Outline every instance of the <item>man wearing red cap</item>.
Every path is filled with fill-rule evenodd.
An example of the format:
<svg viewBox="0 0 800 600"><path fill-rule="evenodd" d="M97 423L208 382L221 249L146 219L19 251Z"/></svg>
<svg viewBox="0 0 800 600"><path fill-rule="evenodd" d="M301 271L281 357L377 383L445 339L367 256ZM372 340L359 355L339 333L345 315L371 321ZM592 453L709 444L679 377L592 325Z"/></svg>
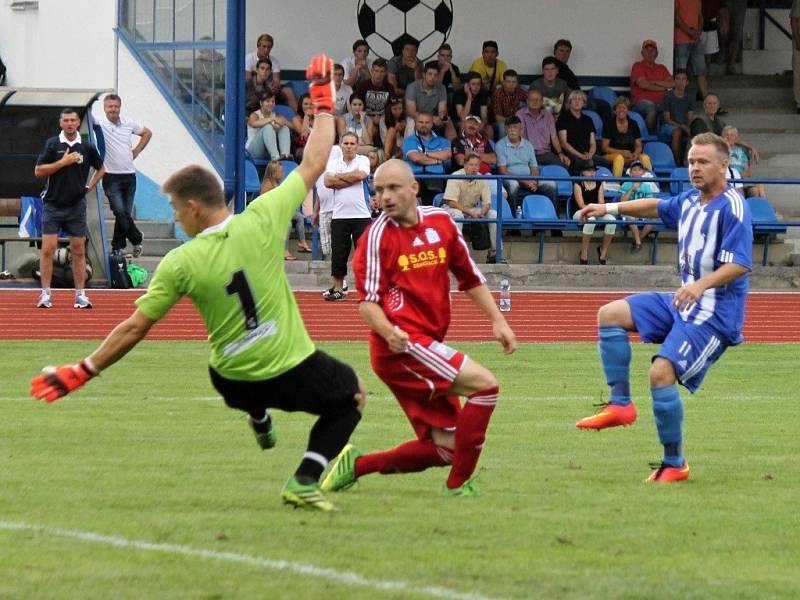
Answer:
<svg viewBox="0 0 800 600"><path fill-rule="evenodd" d="M632 109L644 116L650 132L655 132L658 106L661 102L666 91L674 87L674 81L670 72L665 65L655 62L658 52L658 47L656 41L649 39L642 42L641 51L643 60L635 63L632 67L630 81Z"/></svg>

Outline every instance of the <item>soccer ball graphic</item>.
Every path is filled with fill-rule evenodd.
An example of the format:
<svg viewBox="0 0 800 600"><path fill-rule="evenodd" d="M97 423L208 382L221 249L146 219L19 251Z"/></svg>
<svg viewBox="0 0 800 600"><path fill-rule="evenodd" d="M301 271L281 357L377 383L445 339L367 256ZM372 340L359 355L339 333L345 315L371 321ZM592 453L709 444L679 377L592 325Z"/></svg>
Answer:
<svg viewBox="0 0 800 600"><path fill-rule="evenodd" d="M357 19L360 32L374 54L387 59L401 54L403 44L410 40L419 43L418 58L424 61L436 54L439 48L448 38L453 22L453 9L452 0L358 0Z"/></svg>

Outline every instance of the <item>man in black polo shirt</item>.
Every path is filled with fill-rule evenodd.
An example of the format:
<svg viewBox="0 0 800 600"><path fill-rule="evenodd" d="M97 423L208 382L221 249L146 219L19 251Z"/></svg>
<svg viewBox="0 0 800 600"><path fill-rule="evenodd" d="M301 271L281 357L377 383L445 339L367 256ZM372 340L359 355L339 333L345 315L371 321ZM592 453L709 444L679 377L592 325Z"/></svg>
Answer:
<svg viewBox="0 0 800 600"><path fill-rule="evenodd" d="M86 194L94 188L105 172L102 160L95 146L83 142L78 132L82 120L74 109L64 108L60 115L61 132L58 136L48 139L35 167L35 177L48 179L43 196L44 207L42 227L42 245L40 263L42 289L37 308L52 308L52 303L50 286L53 268L53 256L57 246L57 235L61 229L69 236L75 291L74 309L92 308L91 304L84 291L86 272L85 247L87 225L86 218ZM95 173L87 186L90 168L95 168Z"/></svg>

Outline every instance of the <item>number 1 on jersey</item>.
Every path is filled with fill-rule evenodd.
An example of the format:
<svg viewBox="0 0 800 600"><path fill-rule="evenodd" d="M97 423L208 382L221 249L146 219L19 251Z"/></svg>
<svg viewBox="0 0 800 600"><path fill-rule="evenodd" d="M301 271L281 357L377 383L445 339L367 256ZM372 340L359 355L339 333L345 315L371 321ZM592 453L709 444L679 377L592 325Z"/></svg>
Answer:
<svg viewBox="0 0 800 600"><path fill-rule="evenodd" d="M228 295L234 295L238 296L239 302L245 318L245 330L253 330L257 328L259 323L256 306L250 287L243 269L239 270L234 273L230 282L225 288Z"/></svg>

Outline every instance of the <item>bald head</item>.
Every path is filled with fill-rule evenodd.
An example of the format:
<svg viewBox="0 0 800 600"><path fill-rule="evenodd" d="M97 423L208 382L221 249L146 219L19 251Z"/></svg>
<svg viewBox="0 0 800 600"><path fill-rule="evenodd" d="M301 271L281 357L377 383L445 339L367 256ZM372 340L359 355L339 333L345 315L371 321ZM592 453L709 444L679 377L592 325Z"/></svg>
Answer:
<svg viewBox="0 0 800 600"><path fill-rule="evenodd" d="M379 166L375 173L375 177L396 178L397 182L405 184L415 180L414 175L409 165L404 160L394 158L388 160Z"/></svg>
<svg viewBox="0 0 800 600"><path fill-rule="evenodd" d="M417 214L416 210L418 186L411 168L405 161L397 159L390 159L381 165L376 171L374 179L376 198L385 214L404 226L414 225L417 221Z"/></svg>

